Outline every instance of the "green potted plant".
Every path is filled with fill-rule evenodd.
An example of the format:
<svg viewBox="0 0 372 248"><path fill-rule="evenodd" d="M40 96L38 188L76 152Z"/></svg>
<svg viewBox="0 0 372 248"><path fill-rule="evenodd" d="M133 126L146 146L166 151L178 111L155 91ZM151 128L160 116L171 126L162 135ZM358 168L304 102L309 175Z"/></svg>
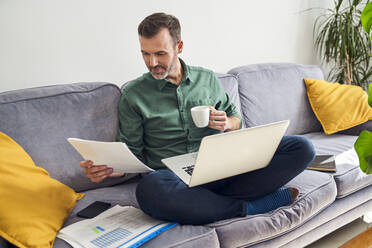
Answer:
<svg viewBox="0 0 372 248"><path fill-rule="evenodd" d="M334 0L334 9L327 9L325 14L318 17L314 25L315 42L315 46L318 51L323 62L332 66L327 80L348 84L353 84L361 86L366 91L368 87L368 82L372 75L372 68L370 65L370 57L368 56L371 52L371 41L368 34L364 32L361 22L361 9L364 5L363 0Z"/></svg>
<svg viewBox="0 0 372 248"><path fill-rule="evenodd" d="M370 39L372 40L372 33L369 31L371 31L372 21L372 2L369 2L368 0L368 2L363 10L361 14L361 22L364 29L367 34L369 34L371 33Z"/></svg>
<svg viewBox="0 0 372 248"><path fill-rule="evenodd" d="M361 132L361 133L354 145L354 146L359 158L361 170L368 174L372 174L372 133L365 130ZM361 15L361 19L363 27L367 34L371 34L372 18L372 2L368 2L363 11ZM369 92L368 103L372 108L372 86L369 84ZM372 33L369 39L372 40Z"/></svg>

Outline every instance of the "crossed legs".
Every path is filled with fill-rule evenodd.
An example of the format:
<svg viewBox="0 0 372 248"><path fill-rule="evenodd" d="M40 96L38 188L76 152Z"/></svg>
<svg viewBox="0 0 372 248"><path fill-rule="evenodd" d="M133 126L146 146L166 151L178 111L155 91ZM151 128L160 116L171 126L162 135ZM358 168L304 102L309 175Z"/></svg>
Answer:
<svg viewBox="0 0 372 248"><path fill-rule="evenodd" d="M228 178L203 185L190 188L185 184L172 172L168 170L159 170L146 175L141 179L137 187L136 192L137 200L141 209L146 213L156 218L178 222L184 224L205 224L220 220L241 216L245 216L247 211L247 201L253 201L269 194L279 189L303 171L313 161L315 154L314 149L310 141L303 136L284 136L274 156L269 165L265 168Z"/></svg>

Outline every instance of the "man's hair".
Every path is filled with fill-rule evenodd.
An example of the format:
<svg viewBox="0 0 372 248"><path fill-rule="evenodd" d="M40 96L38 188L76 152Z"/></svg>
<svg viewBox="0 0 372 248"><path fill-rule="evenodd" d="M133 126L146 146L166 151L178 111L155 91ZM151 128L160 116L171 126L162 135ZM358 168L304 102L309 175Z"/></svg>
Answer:
<svg viewBox="0 0 372 248"><path fill-rule="evenodd" d="M181 29L179 21L175 16L166 14L164 13L155 13L148 16L139 24L138 29L138 34L146 38L151 38L158 34L163 28L167 28L174 42L174 44L178 44L176 43L181 40Z"/></svg>

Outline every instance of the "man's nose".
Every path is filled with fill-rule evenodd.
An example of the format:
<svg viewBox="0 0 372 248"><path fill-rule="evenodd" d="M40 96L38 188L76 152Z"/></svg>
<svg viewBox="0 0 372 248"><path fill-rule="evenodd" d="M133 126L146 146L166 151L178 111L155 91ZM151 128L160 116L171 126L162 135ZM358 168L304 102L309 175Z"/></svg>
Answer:
<svg viewBox="0 0 372 248"><path fill-rule="evenodd" d="M157 59L155 55L151 55L150 58L149 62L151 67L154 67L158 64Z"/></svg>

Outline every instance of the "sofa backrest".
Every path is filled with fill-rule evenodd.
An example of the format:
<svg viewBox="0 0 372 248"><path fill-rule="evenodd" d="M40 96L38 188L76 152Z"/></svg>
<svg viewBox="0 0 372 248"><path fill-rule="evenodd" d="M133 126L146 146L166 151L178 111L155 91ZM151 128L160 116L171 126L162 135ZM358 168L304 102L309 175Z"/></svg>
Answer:
<svg viewBox="0 0 372 248"><path fill-rule="evenodd" d="M227 73L235 75L238 81L238 87L242 112L245 126L249 127L287 119L291 122L286 134L300 134L321 131L321 126L319 122L316 118L311 108L307 97L305 85L303 79L308 78L323 79L323 74L319 66L293 64L289 63L269 63L267 64L260 64L243 66L232 69Z"/></svg>
<svg viewBox="0 0 372 248"><path fill-rule="evenodd" d="M0 130L12 138L21 145L37 165L47 170L52 177L71 187L77 191L81 191L118 183L125 178L105 180L98 184L90 182L79 165L82 158L67 141L66 138L71 137L104 141L114 141L116 137L118 128L118 119L117 108L121 93L120 89L115 85L107 83L78 83L73 84L43 87L5 92L0 94Z"/></svg>

